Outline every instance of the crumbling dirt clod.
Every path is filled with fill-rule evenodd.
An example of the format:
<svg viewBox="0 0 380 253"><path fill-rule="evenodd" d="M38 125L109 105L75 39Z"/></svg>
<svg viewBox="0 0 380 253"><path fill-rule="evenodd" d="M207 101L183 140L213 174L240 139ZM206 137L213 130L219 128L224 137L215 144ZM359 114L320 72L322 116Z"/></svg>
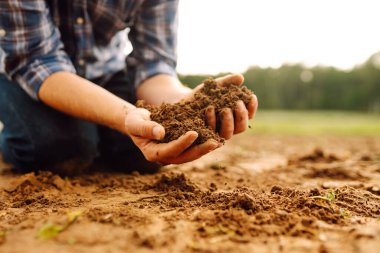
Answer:
<svg viewBox="0 0 380 253"><path fill-rule="evenodd" d="M165 143L177 139L188 131L196 131L199 135L193 145L201 144L205 142L209 139L213 139L223 144L225 140L209 127L207 126L206 111L210 106L214 106L217 117L217 129L220 128L220 116L223 108L228 108L235 109L237 101L242 100L247 106L253 94L246 86L241 87L231 84L220 87L213 79L209 79L204 82L204 86L194 94L194 100L188 101L183 101L173 104L168 104L164 103L160 106L155 106L145 105L143 101L138 101L136 106L148 109L151 113L151 119L159 123L164 126L166 133L165 138L161 141Z"/></svg>

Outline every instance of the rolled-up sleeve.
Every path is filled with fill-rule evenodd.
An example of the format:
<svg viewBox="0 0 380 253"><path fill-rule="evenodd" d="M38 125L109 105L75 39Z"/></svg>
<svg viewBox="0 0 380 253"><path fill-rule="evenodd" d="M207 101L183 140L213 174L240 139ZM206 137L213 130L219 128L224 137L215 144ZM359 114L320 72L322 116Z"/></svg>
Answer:
<svg viewBox="0 0 380 253"><path fill-rule="evenodd" d="M128 36L133 48L132 52L127 58L127 68L133 83L136 87L149 77L159 74L168 74L174 76L176 75L176 70L177 57L176 53L177 41L177 18L178 0L150 0L143 3L134 20Z"/></svg>
<svg viewBox="0 0 380 253"><path fill-rule="evenodd" d="M48 10L45 0L30 0L26 1L18 0L12 0L8 1L0 1L0 29L4 31L0 38L0 46L5 53L5 72L11 79L15 81L34 99L38 101L38 92L44 80L52 74L59 71L65 71L75 73L75 69L69 57L63 49L63 44L60 39L60 35L58 29L53 23Z"/></svg>

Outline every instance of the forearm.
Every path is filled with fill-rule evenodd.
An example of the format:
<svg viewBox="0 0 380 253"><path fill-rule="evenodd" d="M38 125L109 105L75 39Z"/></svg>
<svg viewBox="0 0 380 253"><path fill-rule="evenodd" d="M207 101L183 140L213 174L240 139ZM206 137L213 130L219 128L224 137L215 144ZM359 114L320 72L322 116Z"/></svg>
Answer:
<svg viewBox="0 0 380 253"><path fill-rule="evenodd" d="M74 74L67 72L57 72L48 77L43 83L39 91L39 98L46 104L57 110L72 116L110 127L121 132L124 132L125 124L125 116L129 108L130 109L135 107L99 86Z"/></svg>
<svg viewBox="0 0 380 253"><path fill-rule="evenodd" d="M137 94L137 98L145 101L146 103L154 105L159 105L163 102L168 103L173 103L177 102L187 96L191 93L191 89L182 85L179 80L175 77L169 75L161 74L152 77L144 81L138 88L136 92Z"/></svg>

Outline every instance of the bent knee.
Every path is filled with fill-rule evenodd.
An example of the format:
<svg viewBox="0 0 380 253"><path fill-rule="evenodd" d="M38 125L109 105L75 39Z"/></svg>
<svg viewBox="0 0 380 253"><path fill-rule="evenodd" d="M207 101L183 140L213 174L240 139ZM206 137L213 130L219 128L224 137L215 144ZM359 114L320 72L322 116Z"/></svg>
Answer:
<svg viewBox="0 0 380 253"><path fill-rule="evenodd" d="M27 140L12 138L4 141L3 146L3 155L5 161L11 163L14 167L25 170L47 170L52 170L56 172L67 171L65 174L73 174L74 171L82 171L90 165L97 155L97 141L90 138L77 136L76 138L55 138L35 143Z"/></svg>

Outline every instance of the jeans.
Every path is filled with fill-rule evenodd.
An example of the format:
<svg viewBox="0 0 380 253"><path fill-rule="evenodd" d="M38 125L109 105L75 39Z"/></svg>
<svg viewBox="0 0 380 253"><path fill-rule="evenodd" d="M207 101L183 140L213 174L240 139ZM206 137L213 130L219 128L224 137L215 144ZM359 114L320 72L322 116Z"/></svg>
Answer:
<svg viewBox="0 0 380 253"><path fill-rule="evenodd" d="M0 73L0 121L5 125L0 135L0 149L6 162L11 163L16 169L24 171L45 170L51 170L63 174L76 174L89 167L103 167L108 169L130 171L136 170L142 172L156 172L159 166L146 160L141 152L134 144L129 137L109 128L68 116L47 106L41 102L34 101L15 83L7 79L4 75ZM130 87L126 73L122 71L115 74L103 87L112 93L131 103L136 103L134 87Z"/></svg>

